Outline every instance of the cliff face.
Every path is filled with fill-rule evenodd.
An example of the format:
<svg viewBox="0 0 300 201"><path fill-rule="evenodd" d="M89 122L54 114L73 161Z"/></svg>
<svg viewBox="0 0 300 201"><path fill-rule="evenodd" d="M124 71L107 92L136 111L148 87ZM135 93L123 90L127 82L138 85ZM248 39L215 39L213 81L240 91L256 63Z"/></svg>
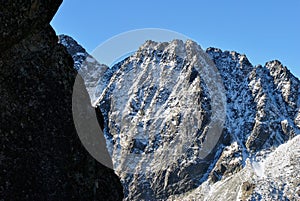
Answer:
<svg viewBox="0 0 300 201"><path fill-rule="evenodd" d="M119 68L113 75L105 89L99 98L98 105L102 112L104 119L104 132L107 137L107 143L113 159L115 169L119 174L124 184L125 200L150 200L161 199L165 200L177 194L184 194L198 188L207 180L211 185L237 174L245 167L247 158L255 164L261 164L262 156L266 156L265 152L272 151L277 147L291 139L299 133L299 124L297 120L299 108L299 81L278 61L268 62L264 67L251 65L246 56L235 52L222 51L215 48L210 48L205 52L211 58L219 72L225 90L221 90L216 78L203 70L199 70L197 61L202 61L200 49L196 43L189 41L185 43L175 40L168 43L147 42L139 48L137 52L123 61ZM207 130L217 123L209 124L215 119L221 120L225 119L219 142L205 159L199 157L206 143L207 136L213 135ZM214 99L217 95L209 81L211 77L220 91L224 93L226 102L225 109L217 112L213 108L216 103ZM270 188L261 193L258 188L254 188L253 192L264 197L277 197L284 199L290 199L289 195L293 194L297 191L294 185L290 189L280 190L282 197L277 194L272 195ZM211 200L225 200L224 193L211 191L215 194L223 198ZM232 182L237 185L228 193L239 192L239 184ZM284 179L269 179L275 183L284 183ZM187 200L205 200L206 197L196 197ZM235 194L235 196L226 200L235 200L240 196ZM296 171L295 165L291 170ZM218 100L223 97L219 95Z"/></svg>
<svg viewBox="0 0 300 201"><path fill-rule="evenodd" d="M103 130L106 137L109 152L112 157L115 170L119 174L124 187L125 200L229 200L299 200L299 167L298 162L300 157L299 136L300 81L292 73L277 60L268 62L263 66L253 66L245 55L232 51L222 51L216 48L208 48L205 53L212 60L220 75L224 90L220 85L216 88L225 95L217 97L209 78L218 84L218 80L200 67L205 60L199 46L192 41L186 42L175 40L171 42L160 43L149 41L142 45L137 52L110 68L98 63L79 46L76 41L67 36L60 36L60 42L67 47L75 62L74 66L83 77L89 94L99 113L103 115ZM206 137L214 133L208 133L214 119L225 119L221 135L215 147L205 159L200 157L208 141ZM224 110L212 110L219 99L224 98Z"/></svg>
<svg viewBox="0 0 300 201"><path fill-rule="evenodd" d="M1 28L0 41L0 95L0 109L1 113L0 134L0 199L9 200L121 200L123 196L121 184L118 177L109 169L100 164L91 157L81 144L75 129L72 117L72 90L76 73L73 67L73 61L63 46L57 43L58 39L49 23L61 3L61 0L49 1L36 0L32 1L28 0L19 2L11 1L1 2L0 23Z"/></svg>

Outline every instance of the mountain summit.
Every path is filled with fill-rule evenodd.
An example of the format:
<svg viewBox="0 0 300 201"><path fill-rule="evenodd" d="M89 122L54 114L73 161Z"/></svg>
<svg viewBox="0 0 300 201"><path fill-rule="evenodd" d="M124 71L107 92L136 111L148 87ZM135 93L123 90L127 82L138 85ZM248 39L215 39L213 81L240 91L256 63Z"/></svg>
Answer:
<svg viewBox="0 0 300 201"><path fill-rule="evenodd" d="M92 74L91 78L83 76L93 102L103 116L104 122L104 132L108 149L113 160L116 173L120 176L124 188L125 200L273 200L296 200L300 198L299 181L299 141L300 116L299 81L289 70L276 60L267 63L263 66L253 66L246 56L233 51L222 51L216 48L209 48L204 52L196 42L175 40L170 42L159 43L147 40L136 53L117 64L111 69L101 64L96 64L90 55L85 55L88 59L77 61L83 65L74 67L80 72L87 72L91 69L89 61L93 61L95 70L83 75ZM63 43L76 61L78 53L73 45L67 42ZM209 150L203 155L203 150ZM283 171L290 171L286 175Z"/></svg>

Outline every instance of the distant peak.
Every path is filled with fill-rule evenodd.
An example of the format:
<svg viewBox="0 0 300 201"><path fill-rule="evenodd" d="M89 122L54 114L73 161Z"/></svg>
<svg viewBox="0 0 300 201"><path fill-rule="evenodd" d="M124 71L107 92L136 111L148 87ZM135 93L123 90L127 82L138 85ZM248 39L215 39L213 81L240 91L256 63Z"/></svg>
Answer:
<svg viewBox="0 0 300 201"><path fill-rule="evenodd" d="M150 40L148 40L139 48L138 53L145 52L145 51L149 53L153 51L163 52L167 52L172 54L176 54L178 56L183 57L186 55L185 52L185 44L182 40L176 39L173 40L169 42L157 42Z"/></svg>
<svg viewBox="0 0 300 201"><path fill-rule="evenodd" d="M70 45L70 43L74 44L74 43L78 44L77 41L70 36L63 34L59 35L58 34L59 41L60 43L64 42L64 41L69 43Z"/></svg>
<svg viewBox="0 0 300 201"><path fill-rule="evenodd" d="M281 67L282 68L283 67L282 63L278 60L273 60L266 63L266 65L267 68Z"/></svg>
<svg viewBox="0 0 300 201"><path fill-rule="evenodd" d="M206 51L209 52L222 53L222 50L218 48L210 47L208 47Z"/></svg>
<svg viewBox="0 0 300 201"><path fill-rule="evenodd" d="M245 67L248 68L247 73L248 71L248 70L253 68L253 66L250 62L245 54L242 54L235 51L226 51L228 50L222 51L221 49L212 47L210 47L206 49L206 53L210 55L210 57L214 60L226 60L231 59L231 60L239 62L240 64L239 66L243 68Z"/></svg>
<svg viewBox="0 0 300 201"><path fill-rule="evenodd" d="M146 40L146 42L142 45L141 45L139 49L147 49L151 48L156 49L163 49L169 46L183 46L184 44L183 40L175 39L169 42L158 42L151 40Z"/></svg>

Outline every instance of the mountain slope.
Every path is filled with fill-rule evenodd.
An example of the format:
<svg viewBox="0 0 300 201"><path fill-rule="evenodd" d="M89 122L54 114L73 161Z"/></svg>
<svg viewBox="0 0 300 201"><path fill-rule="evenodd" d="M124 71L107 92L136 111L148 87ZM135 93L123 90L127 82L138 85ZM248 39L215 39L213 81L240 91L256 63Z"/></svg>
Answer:
<svg viewBox="0 0 300 201"><path fill-rule="evenodd" d="M262 161L258 162L254 162L247 159L245 167L237 173L227 178L213 184L206 182L194 190L185 194L175 196L171 196L168 200L178 200L182 201L199 200L213 201L248 200L300 200L300 177L298 173L300 168L299 164L300 158L300 136L297 136L286 143L281 145L272 153Z"/></svg>
<svg viewBox="0 0 300 201"><path fill-rule="evenodd" d="M255 189L252 183L231 182L231 178L235 178L240 174L251 175L251 170L247 166L255 166L262 161L279 146L299 134L300 121L299 108L299 80L295 77L278 61L272 61L263 66L253 66L248 60L246 56L235 52L223 51L216 48L209 48L205 51L215 64L222 81L223 86L217 85L220 93L224 92L224 96L213 93L213 84L208 80L218 80L200 67L205 65L204 53L198 45L191 41L184 42L177 40L167 43L159 43L148 41L140 47L136 53L110 69L102 66L104 72L110 72L108 77L98 75L97 84L93 84L94 89L88 89L99 107L104 118L104 131L110 153L113 159L116 173L122 178L126 200L160 200L173 199L175 194L184 195L194 192L194 189L200 189L218 185L222 189L227 181L235 184L235 189L245 186L254 192L244 194L244 199L263 198L281 199L274 195L285 194L281 188L273 194L267 190L260 192L258 187L260 181L256 180ZM220 119L222 131L215 146L205 158L199 157L207 143L209 130L214 119ZM195 194L193 199L197 200L217 196L221 191L209 191L210 195L206 195L207 189L203 195ZM225 110L216 116L215 109L216 98L224 102ZM89 68L89 61L80 67L85 70ZM240 194L235 194L227 200L237 199ZM298 166L291 166L294 172L300 171ZM296 192L297 185L292 187L291 192ZM87 77L86 83L94 82ZM273 180L264 181L271 185ZM96 95L93 91L99 91ZM93 85L87 84L88 88Z"/></svg>

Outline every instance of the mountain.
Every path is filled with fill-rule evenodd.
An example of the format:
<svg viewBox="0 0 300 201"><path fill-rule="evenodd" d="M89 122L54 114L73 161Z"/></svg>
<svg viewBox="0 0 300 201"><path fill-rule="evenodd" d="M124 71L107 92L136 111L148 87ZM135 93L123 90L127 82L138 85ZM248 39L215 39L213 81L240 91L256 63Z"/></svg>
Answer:
<svg viewBox="0 0 300 201"><path fill-rule="evenodd" d="M110 68L89 59L82 63L81 71L86 72L94 66L95 71L103 72L96 77L83 76L93 103L104 117L104 131L108 149L113 160L115 172L120 176L124 188L125 200L294 200L299 199L299 162L299 139L300 117L299 80L277 60L268 62L264 65L253 66L245 55L232 51L222 51L216 48L209 48L204 52L196 42L175 40L170 42L159 43L147 40L136 53ZM72 52L72 45L63 44Z"/></svg>
<svg viewBox="0 0 300 201"><path fill-rule="evenodd" d="M122 200L123 196L122 186L119 179L112 170L97 162L83 147L75 129L72 112L72 93L76 72L73 67L72 57L67 53L66 48L58 43L58 39L55 32L49 23L61 4L61 0L36 0L32 1L1 1L0 24L1 28L0 33L0 109L1 113L0 128L0 200ZM87 92L83 91L87 96Z"/></svg>
<svg viewBox="0 0 300 201"><path fill-rule="evenodd" d="M299 184L300 178L299 174L300 164L299 162L300 158L300 136L298 135L291 140L283 144L278 147L264 159L258 162L250 161L250 159L246 159L246 163L242 170L227 178L213 184L212 184L207 181L197 188L184 194L172 196L167 200L181 201L200 200L213 201L220 200L299 200L300 196L300 189Z"/></svg>
<svg viewBox="0 0 300 201"><path fill-rule="evenodd" d="M86 88L91 100L92 105L95 106L95 103L107 85L109 81L117 67L117 65L109 69L106 65L98 63L92 56L87 53L85 49L81 46L72 38L66 35L58 35L59 43L65 46L68 52L72 57L74 61L74 67L84 80L85 82Z"/></svg>

